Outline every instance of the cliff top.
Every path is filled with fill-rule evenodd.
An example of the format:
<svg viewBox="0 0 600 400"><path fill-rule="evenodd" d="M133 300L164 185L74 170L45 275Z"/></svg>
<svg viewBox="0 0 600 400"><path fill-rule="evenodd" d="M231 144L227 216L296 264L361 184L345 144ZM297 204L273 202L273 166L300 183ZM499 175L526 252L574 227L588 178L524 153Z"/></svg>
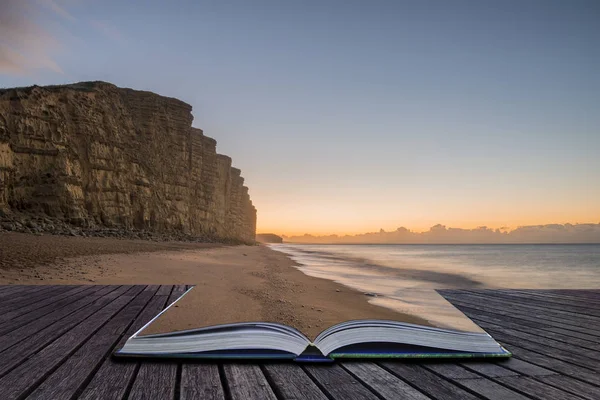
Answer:
<svg viewBox="0 0 600 400"><path fill-rule="evenodd" d="M149 91L138 90L130 88L122 88L108 82L100 81L85 81L83 82L78 82L69 84L55 85L49 85L43 86L35 85L24 87L4 88L0 88L0 95L13 91L17 91L29 93L36 89L40 89L53 92L57 92L66 90L70 90L84 92L91 92L105 90L120 90L133 92L141 94L157 96L166 100L178 102L187 107L191 110L192 106L189 104L179 99L162 95Z"/></svg>

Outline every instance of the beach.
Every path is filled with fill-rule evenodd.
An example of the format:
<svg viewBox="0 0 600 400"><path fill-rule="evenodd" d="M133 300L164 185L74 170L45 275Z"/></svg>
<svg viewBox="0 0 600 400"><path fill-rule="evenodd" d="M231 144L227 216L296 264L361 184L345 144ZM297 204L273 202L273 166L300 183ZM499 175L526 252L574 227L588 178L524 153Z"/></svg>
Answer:
<svg viewBox="0 0 600 400"><path fill-rule="evenodd" d="M398 319L400 314L390 309L369 303L370 296L327 279L308 276L295 267L295 262L284 254L263 246L231 246L178 242L151 242L139 240L128 240L1 233L0 238L0 284L190 284L203 293L202 302L204 307L214 313L241 313L250 321L275 321L296 327L306 334L312 336L340 321L359 318ZM402 320L418 323L423 322L419 317L403 315Z"/></svg>
<svg viewBox="0 0 600 400"><path fill-rule="evenodd" d="M454 316L435 313L437 299L422 293L415 297L413 290L422 290L433 293L432 289L447 288L534 288L555 287L564 288L597 287L599 280L597 267L600 260L600 248L596 246L383 246L360 245L344 246L277 245L235 246L212 243L169 242L108 238L0 233L0 284L66 285L79 284L176 284L195 285L195 294L201 293L202 312L191 310L188 319L192 324L198 317L211 323L243 320L277 322L293 326L312 337L333 324L352 319L401 319L408 322L421 323L433 322L444 326ZM426 316L426 321L417 316Z"/></svg>

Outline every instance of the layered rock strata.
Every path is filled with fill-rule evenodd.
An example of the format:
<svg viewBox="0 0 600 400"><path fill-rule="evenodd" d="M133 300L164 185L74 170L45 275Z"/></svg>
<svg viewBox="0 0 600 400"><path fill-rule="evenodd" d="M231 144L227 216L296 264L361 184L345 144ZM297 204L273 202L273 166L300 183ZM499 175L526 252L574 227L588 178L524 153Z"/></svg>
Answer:
<svg viewBox="0 0 600 400"><path fill-rule="evenodd" d="M253 242L255 237L256 214L239 169L233 168L229 157L217 154L215 140L204 135L201 129L192 128L192 107L182 101L148 92L120 88L105 82L86 82L72 85L7 89L0 90L0 218L10 219L12 215L34 215L80 227L92 229L100 227L163 233L172 232L215 240Z"/></svg>

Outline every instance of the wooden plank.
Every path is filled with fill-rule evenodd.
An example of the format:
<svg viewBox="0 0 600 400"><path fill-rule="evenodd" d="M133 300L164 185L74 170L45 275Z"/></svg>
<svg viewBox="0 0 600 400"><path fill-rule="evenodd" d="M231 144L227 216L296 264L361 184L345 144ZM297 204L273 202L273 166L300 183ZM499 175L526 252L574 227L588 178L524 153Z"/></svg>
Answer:
<svg viewBox="0 0 600 400"><path fill-rule="evenodd" d="M518 375L539 376L543 376L552 375L557 373L513 357L507 360L497 361L477 362L475 361L458 364L447 362L431 364L421 364L426 368L448 379L476 379L480 377L475 371L486 376L514 376Z"/></svg>
<svg viewBox="0 0 600 400"><path fill-rule="evenodd" d="M582 298L572 294L566 290L562 290L552 291L552 289L522 289L494 289L492 290L503 292L518 293L522 293L530 295L537 295L550 297L561 298L573 299L577 300ZM578 293L582 292L586 293L586 290L581 289L577 289L576 292ZM587 295L584 296L587 297Z"/></svg>
<svg viewBox="0 0 600 400"><path fill-rule="evenodd" d="M427 400L430 398L374 363L366 362L348 362L341 365L347 370L369 388L380 396L386 399Z"/></svg>
<svg viewBox="0 0 600 400"><path fill-rule="evenodd" d="M155 383L148 381L156 379L153 374L159 372L163 375L162 383L165 387L165 391L174 391L178 383L170 377L176 377L178 365L175 361L161 361L145 360L140 366L131 391L129 395L130 398L146 398L148 393L146 389ZM154 296L162 299L163 304L169 305L181 295L177 293L172 293L173 285L162 285Z"/></svg>
<svg viewBox="0 0 600 400"><path fill-rule="evenodd" d="M594 329L590 329L581 323L576 323L575 325L561 317L557 317L546 313L523 313L519 310L505 307L492 307L487 304L483 305L481 301L477 302L465 302L459 297L452 297L448 296L447 299L461 311L465 308L474 309L488 313L492 313L503 317L530 320L534 319L541 323L576 332L581 332L593 337L600 338L600 333Z"/></svg>
<svg viewBox="0 0 600 400"><path fill-rule="evenodd" d="M528 315L535 316L536 318L541 317L545 319L556 319L560 318L560 321L578 327L590 325L594 326L600 324L600 317L591 316L580 314L575 314L570 312L558 310L549 310L546 308L530 305L526 303L511 303L497 299L491 296L476 295L465 292L460 294L459 299L462 301L477 304L483 304L487 307L497 308ZM457 296L449 296L453 298Z"/></svg>
<svg viewBox="0 0 600 400"><path fill-rule="evenodd" d="M15 286L4 284L5 285L0 284L0 295L6 290L8 290L12 288L18 287L19 286Z"/></svg>
<svg viewBox="0 0 600 400"><path fill-rule="evenodd" d="M116 373L121 377L111 380L116 383L124 383L124 379L134 379L129 398L147 398L148 388L152 388L156 382L148 382L148 380L156 380L155 373L161 373L161 394L170 393L176 391L176 380L171 378L176 377L178 364L170 361L158 362L148 360L141 364L130 362L126 365L115 366L113 360L107 360L103 366L102 374L112 375ZM174 286L170 285L161 285L155 293L150 305L141 315L140 321L131 326L136 328L129 331L115 348L122 347L127 338L140 328L148 321L154 317L166 306L170 304L182 295L185 291L185 286L181 285ZM84 395L89 396L90 390L102 389L103 399L118 398L125 389L124 385L113 385L107 393L107 387L103 384L102 379L98 379L89 386ZM138 368L137 375L134 368Z"/></svg>
<svg viewBox="0 0 600 400"><path fill-rule="evenodd" d="M108 357L94 376L89 384L83 391L80 399L121 399L125 396L128 385L132 383L140 364L138 360L119 360L112 357ZM164 308L166 299L162 296L154 296L135 320L114 348L116 349L121 348L129 337L159 313ZM149 293L154 294L158 287L154 287L154 291L144 291L144 293Z"/></svg>
<svg viewBox="0 0 600 400"><path fill-rule="evenodd" d="M182 371L180 389L180 400L194 400L198 399L215 400L225 400L225 395L221 383L218 366L215 364L202 364L187 362L182 365Z"/></svg>
<svg viewBox="0 0 600 400"><path fill-rule="evenodd" d="M600 298L593 298L588 295L582 296L575 296L568 294L552 294L537 290L533 292L527 292L526 294L541 300L545 300L548 299L556 301L568 301L574 305L578 305L582 307L595 308L600 307ZM518 293L523 293L522 291L518 291Z"/></svg>
<svg viewBox="0 0 600 400"><path fill-rule="evenodd" d="M0 294L0 302L2 299L9 298L14 295L21 295L17 293L30 293L34 292L39 289L39 286L33 285L10 285L12 286L3 285L4 290Z"/></svg>
<svg viewBox="0 0 600 400"><path fill-rule="evenodd" d="M53 305L50 296L49 299L49 307L43 306L22 315L18 315L6 321L0 322L0 334L3 335L31 321L39 319L42 316L46 316L50 312L54 312L61 308L87 296L92 293L101 289L100 287L82 286L83 289L72 295L61 299Z"/></svg>
<svg viewBox="0 0 600 400"><path fill-rule="evenodd" d="M327 397L310 378L306 373L299 365L290 363L278 363L274 364L264 364L263 371L279 399L296 399L300 398L308 400L326 400Z"/></svg>
<svg viewBox="0 0 600 400"><path fill-rule="evenodd" d="M600 385L600 375L588 369L546 356L515 345L511 345L511 351L513 352L513 356L517 358L562 374L570 376L582 381L597 385Z"/></svg>
<svg viewBox="0 0 600 400"><path fill-rule="evenodd" d="M358 380L351 375L337 364L331 365L308 365L304 367L305 371L310 375L320 388L323 391L331 398L336 399L375 399L378 397L364 386L359 383Z"/></svg>
<svg viewBox="0 0 600 400"><path fill-rule="evenodd" d="M152 294L148 292L141 293L145 286L137 286L136 290L127 294L134 299L128 304L94 334L56 370L46 378L43 383L28 396L29 399L49 399L72 398L104 359L109 356L114 345L151 298Z"/></svg>
<svg viewBox="0 0 600 400"><path fill-rule="evenodd" d="M515 323L508 320L508 318L502 319L487 313L472 309L468 309L468 313L473 320L481 321L494 324L505 329L510 329L511 332L517 331L519 332L535 334L537 336L560 341L566 343L576 345L585 349L600 351L600 343L593 341L576 337L570 334L558 333L551 330L547 330L546 325L539 323L535 320L527 321L526 326L522 323Z"/></svg>
<svg viewBox="0 0 600 400"><path fill-rule="evenodd" d="M25 290L13 294L8 298L3 298L3 300L12 301L16 299L22 299L30 297L36 296L40 293L53 290L60 288L65 285L29 285L25 286Z"/></svg>
<svg viewBox="0 0 600 400"><path fill-rule="evenodd" d="M464 305L476 308L481 306L490 311L512 315L517 315L529 317L534 317L537 319L558 323L562 326L577 330L597 321L592 320L587 320L587 318L596 318L582 315L573 315L567 312L530 307L504 302L489 298L483 298L483 296L479 296L461 293L460 295L448 295L448 298L454 305L456 300ZM588 332L593 335L597 335L598 331Z"/></svg>
<svg viewBox="0 0 600 400"><path fill-rule="evenodd" d="M176 382L176 368L172 368L170 363L153 362L148 364L144 363L142 365L146 368L140 368L130 393L127 399L134 400L159 399L173 399L175 394Z"/></svg>
<svg viewBox="0 0 600 400"><path fill-rule="evenodd" d="M497 362L496 365L512 370L522 375L531 376L542 376L555 375L558 373L547 369L531 363L512 357L510 359L502 361Z"/></svg>
<svg viewBox="0 0 600 400"><path fill-rule="evenodd" d="M594 308L596 304L600 305L600 299L594 299L587 295L582 297L563 294L553 294L538 290L530 291L518 289L495 289L491 290L473 289L468 289L469 292L482 293L490 293L495 295L510 296L521 300L525 299L552 304L562 304L590 309Z"/></svg>
<svg viewBox="0 0 600 400"><path fill-rule="evenodd" d="M160 287L160 285L148 285L145 290L145 291L149 291L156 292Z"/></svg>
<svg viewBox="0 0 600 400"><path fill-rule="evenodd" d="M173 285L161 285L156 293L156 295L161 296L168 296L170 295L173 288Z"/></svg>
<svg viewBox="0 0 600 400"><path fill-rule="evenodd" d="M462 289L439 289L438 292L443 292L451 294L460 294L466 291L470 291L477 290L475 291L504 292L515 292L529 294L537 294L555 297L568 297L576 299L590 300L590 295L600 301L600 289L475 289L469 288L465 289L461 288Z"/></svg>
<svg viewBox="0 0 600 400"><path fill-rule="evenodd" d="M31 304L45 298L52 297L52 293L67 290L60 286L37 286L35 291L26 292L20 296L7 296L0 299L0 315L8 311L13 311Z"/></svg>
<svg viewBox="0 0 600 400"><path fill-rule="evenodd" d="M503 293L510 293L508 294L517 293L533 297L542 300L547 299L557 301L563 301L573 302L573 304L579 303L580 306L585 307L593 307L600 304L600 298L596 297L595 295L580 289L576 290L576 293L571 293L562 291L558 292L552 292L547 290L535 289L532 290L528 289L493 289L496 291Z"/></svg>
<svg viewBox="0 0 600 400"><path fill-rule="evenodd" d="M52 297L57 294L65 291L69 289L64 287L58 286L44 286L46 287L41 287L33 293L28 293L21 296L11 297L7 298L3 298L0 304L0 314L8 311L17 310L21 308L45 298Z"/></svg>
<svg viewBox="0 0 600 400"><path fill-rule="evenodd" d="M72 298L65 299L66 305L54 311L39 315L36 313L29 313L35 315L35 319L26 323L22 326L17 319L14 323L16 327L13 330L13 325L9 324L3 326L3 331L8 332L0 336L0 351L5 349L17 343L41 330L57 321L62 319L72 313L86 306L95 299L89 295L102 289L102 287L94 287L84 291Z"/></svg>
<svg viewBox="0 0 600 400"><path fill-rule="evenodd" d="M135 377L140 364L138 361L127 361L119 360L109 357L103 363L81 395L80 399L122 399L126 394L127 386L132 382ZM127 339L161 311L165 306L168 301L182 293L181 285L174 288L168 300L165 295L159 296L158 294L159 286L154 285L146 288L144 293L149 293L153 296L150 301L144 309L138 316L133 323L114 348L116 349L122 347ZM141 387L146 376L151 377L151 373L157 368L151 367L147 367L142 370L142 374L134 389L133 396L143 395L143 391ZM167 370L167 375L171 373ZM165 289L161 292L164 293Z"/></svg>
<svg viewBox="0 0 600 400"><path fill-rule="evenodd" d="M486 399L493 400L528 400L528 398L517 392L485 378L479 379L470 379L456 380L460 385L465 387Z"/></svg>
<svg viewBox="0 0 600 400"><path fill-rule="evenodd" d="M513 326L520 326L526 329L533 328L543 331L557 333L567 337L571 337L584 340L587 347L591 343L596 347L600 342L600 337L595 335L595 331L590 330L594 335L574 330L579 328L574 327L563 328L564 324L556 324L551 321L542 321L538 319L526 319L526 317L517 315L511 315L507 313L489 309L475 308L471 306L466 306L462 303L452 299L454 305L468 316L472 318L483 316L488 319L492 318L503 324L510 324Z"/></svg>
<svg viewBox="0 0 600 400"><path fill-rule="evenodd" d="M590 315L600 316L600 312L598 309L600 302L593 301L591 302L584 301L580 298L551 295L546 295L535 292L526 293L512 290L492 290L494 291L469 290L470 292L483 294L490 293L498 297L509 299L520 302L527 302L531 301L543 306L554 307L561 308L565 306L573 307L575 309L579 310L583 313L590 313Z"/></svg>
<svg viewBox="0 0 600 400"><path fill-rule="evenodd" d="M600 399L600 387L576 380L576 379L567 376L559 375L552 375L554 376L549 376L538 378L541 382L551 385L589 400L596 400Z"/></svg>
<svg viewBox="0 0 600 400"><path fill-rule="evenodd" d="M104 289L94 293L91 297L95 300L86 307L53 324L0 353L0 376L4 375L10 370L47 345L55 340L63 334L114 300L115 294L119 294L126 291L127 287L111 286L104 287Z"/></svg>
<svg viewBox="0 0 600 400"><path fill-rule="evenodd" d="M422 392L436 399L474 400L479 398L469 392L453 383L443 379L439 376L420 365L413 363L407 363L387 361L378 363L392 373L410 384Z"/></svg>
<svg viewBox="0 0 600 400"><path fill-rule="evenodd" d="M457 364L449 362L441 362L437 363L420 363L423 367L440 375L447 379L451 380L458 379L477 379L481 377L479 375Z"/></svg>
<svg viewBox="0 0 600 400"><path fill-rule="evenodd" d="M499 292L494 290L480 291L469 290L463 293L472 294L486 298L490 298L511 305L533 307L545 310L554 310L562 312L567 312L575 317L579 316L580 314L585 318L591 317L596 318L600 318L600 312L595 308L589 308L581 305L581 301L576 305L571 304L567 301L563 301L541 300L536 297L528 295L512 293L513 294Z"/></svg>
<svg viewBox="0 0 600 400"><path fill-rule="evenodd" d="M62 299L85 289L87 287L84 285L71 285L69 286L64 286L64 291L60 294L54 294L50 296L46 295L42 299L38 299L34 302L32 302L26 306L11 310L6 310L1 313L0 318L0 323L5 321L34 310L52 302ZM3 307L4 302L0 299L0 307Z"/></svg>
<svg viewBox="0 0 600 400"><path fill-rule="evenodd" d="M548 357L557 359L587 368L591 370L600 371L600 366L596 360L576 354L568 350L549 347L543 343L541 337L537 341L533 339L530 341L514 335L510 335L482 323L482 327L488 331L495 338L503 343L511 345L517 345L524 348L535 351ZM512 346L508 346L509 350L512 350Z"/></svg>
<svg viewBox="0 0 600 400"><path fill-rule="evenodd" d="M487 329L513 336L513 337L536 342L536 343L543 344L551 348L564 350L589 358L595 359L600 357L600 351L582 347L578 345L574 345L570 342L563 340L557 340L553 338L549 338L515 329L508 329L503 325L499 325L503 322L495 323L491 323L477 314L472 316L472 319L485 329Z"/></svg>
<svg viewBox="0 0 600 400"><path fill-rule="evenodd" d="M463 310L502 341L508 343L515 356L511 360L488 363L404 363L387 361L378 364L346 362L340 365L329 366L285 364L268 364L263 366L244 364L225 364L220 372L217 364L186 362L178 369L176 362L143 362L138 371L139 362L116 362L108 355L116 343L122 343L134 328L138 328L167 304L173 301L187 288L183 284L171 288L169 296L152 294L166 293L167 288L155 286L152 293L140 292L150 300L140 307L136 318L121 313L132 305L123 305L107 317L107 311L120 297L109 299L106 290L115 291L116 287L105 287L90 294L92 300L42 328L37 324L31 324L36 331L11 346L0 352L0 399L30 395L34 398L51 398L76 397L82 391L81 398L144 398L154 391L161 396L185 398L324 398L399 398L406 393L422 398L507 398L564 399L570 398L599 399L600 374L585 360L595 360L600 333L586 322L568 329L559 322L542 320L553 314L551 306L544 312L526 313L518 308L517 296L507 302L507 316L463 305ZM22 351L26 354L4 369L3 364L6 355L17 355ZM48 290L48 302L57 297L65 298L66 291ZM589 294L570 297L571 306L578 307L574 298L586 299ZM529 326L519 325L517 315L524 321L533 316ZM91 322L99 317L105 320L94 329ZM34 301L21 308L34 311ZM574 359L565 360L561 352L570 353ZM462 303L480 306L471 299L467 301L457 300ZM63 338L72 335L79 337L74 342ZM580 320L578 314L571 313L572 318ZM60 345L67 354L57 352ZM460 300L460 291L452 295ZM232 373L232 365L241 370ZM122 316L116 323L114 314ZM36 349L37 339L43 340ZM557 297L552 304L560 304ZM221 386L222 378L227 386ZM568 341L571 333L574 340ZM596 336L584 332L595 332ZM130 323L129 328L121 326ZM32 348L28 355L29 343Z"/></svg>
<svg viewBox="0 0 600 400"><path fill-rule="evenodd" d="M529 396L539 400L571 400L580 399L581 397L575 395L545 384L529 377L522 376L518 377L501 377L497 378L497 381L506 386L526 394Z"/></svg>
<svg viewBox="0 0 600 400"><path fill-rule="evenodd" d="M567 393L559 389L552 387L526 376L520 376L512 371L503 368L493 363L474 362L469 364L465 363L464 365L477 372L485 377L510 389L540 400L550 399L559 400L563 400L569 398ZM492 389L493 393L497 393L499 389L494 385L485 384L486 390ZM470 379L464 383L461 379L460 383L474 390L473 384ZM489 397L489 393L477 389L477 393ZM504 398L500 393L495 395ZM477 387L481 387L481 383L477 383Z"/></svg>
<svg viewBox="0 0 600 400"><path fill-rule="evenodd" d="M80 286L74 287L70 290L59 294L54 293L51 295L28 306L12 311L6 312L0 316L0 331L4 324L10 321L14 324L16 321L23 322L27 322L37 318L37 316L42 315L48 312L48 310L55 310L61 306L56 304L61 300L69 298L88 289L87 286ZM36 312L33 317L30 314L34 312Z"/></svg>
<svg viewBox="0 0 600 400"><path fill-rule="evenodd" d="M495 363L487 361L472 361L460 364L464 367L470 370L478 373L487 377L494 378L499 377L518 376L518 373L509 369L504 368L501 366Z"/></svg>
<svg viewBox="0 0 600 400"><path fill-rule="evenodd" d="M275 400L276 397L266 378L258 365L229 363L223 364L223 370L226 384L226 388L232 400L266 400L268 399Z"/></svg>
<svg viewBox="0 0 600 400"><path fill-rule="evenodd" d="M555 295L566 295L584 299L587 301L593 300L600 301L600 290L596 289L545 289L541 290L534 290L537 292L550 294Z"/></svg>
<svg viewBox="0 0 600 400"><path fill-rule="evenodd" d="M3 297L1 302L12 302L15 300L22 300L30 297L34 297L41 293L61 288L61 287L65 285L26 285L28 286L23 286L23 290L11 293L10 297Z"/></svg>
<svg viewBox="0 0 600 400"><path fill-rule="evenodd" d="M182 296L186 291L187 290L185 285L174 285L171 293L168 300L167 305L171 304Z"/></svg>
<svg viewBox="0 0 600 400"><path fill-rule="evenodd" d="M11 284L0 284L0 293L2 293L6 291L9 291L23 289L31 285L20 285L9 283Z"/></svg>
<svg viewBox="0 0 600 400"><path fill-rule="evenodd" d="M131 301L140 287L130 287L129 290L98 312L94 314L94 318L89 318L31 357L0 379L1 397L4 400L23 397L30 393L33 389L42 382L44 378L74 352L97 330Z"/></svg>

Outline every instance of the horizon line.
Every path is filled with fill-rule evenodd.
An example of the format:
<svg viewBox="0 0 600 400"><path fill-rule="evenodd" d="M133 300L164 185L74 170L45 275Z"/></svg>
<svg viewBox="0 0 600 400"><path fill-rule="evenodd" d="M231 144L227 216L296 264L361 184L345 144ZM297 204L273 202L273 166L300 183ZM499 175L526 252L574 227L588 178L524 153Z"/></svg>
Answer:
<svg viewBox="0 0 600 400"><path fill-rule="evenodd" d="M523 228L533 227L568 226L593 225L600 225L600 222L567 222L563 223L530 224L520 225L514 227L505 226L499 227L492 227L484 225L481 225L470 228L462 228L449 226L439 223L431 226L427 229L423 230L413 230L404 226L400 226L394 230L385 230L382 228L378 230L353 233L310 233L306 232L302 233L274 233L278 230L264 230L255 234L259 235L274 234L278 236L287 237L309 236L318 237L328 237L335 236L339 237L352 236L350 237L370 234L393 233L403 230L408 233L420 234L424 233L431 232L433 228L439 227L448 230L458 230L467 231L486 230L490 232L510 233Z"/></svg>

